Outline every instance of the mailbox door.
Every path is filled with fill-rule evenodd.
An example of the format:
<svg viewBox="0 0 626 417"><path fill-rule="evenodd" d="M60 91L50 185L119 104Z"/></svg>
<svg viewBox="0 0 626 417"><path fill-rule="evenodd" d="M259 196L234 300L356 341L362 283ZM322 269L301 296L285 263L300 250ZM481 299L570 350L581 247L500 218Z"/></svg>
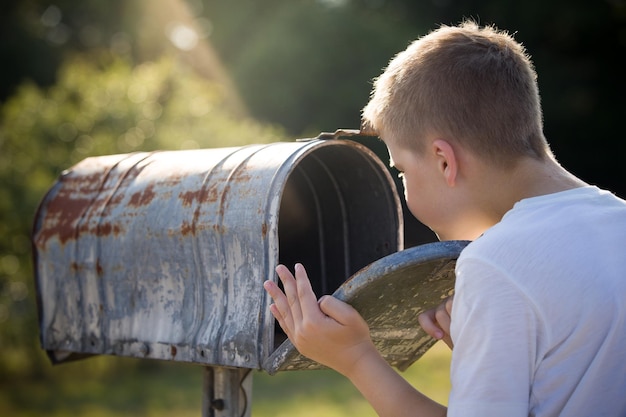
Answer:
<svg viewBox="0 0 626 417"><path fill-rule="evenodd" d="M387 362L400 370L404 370L417 360L436 342L418 324L417 317L421 312L439 305L441 301L453 293L455 277L454 268L459 254L468 243L467 241L446 241L427 244L407 249L387 256L369 265L356 273L334 292L333 296L350 304L360 313L369 325L372 340ZM265 370L270 374L285 370L321 369L323 366L300 355L288 339L274 353L264 364Z"/></svg>

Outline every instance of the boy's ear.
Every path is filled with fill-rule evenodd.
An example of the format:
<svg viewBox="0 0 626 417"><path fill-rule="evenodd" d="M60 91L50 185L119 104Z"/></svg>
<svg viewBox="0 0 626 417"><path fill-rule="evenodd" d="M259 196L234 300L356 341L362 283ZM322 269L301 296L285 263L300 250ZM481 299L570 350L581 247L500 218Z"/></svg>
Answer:
<svg viewBox="0 0 626 417"><path fill-rule="evenodd" d="M458 160L455 154L454 149L448 141L441 139L435 139L432 144L434 153L436 158L439 171L443 176L448 186L453 187L456 185L458 170Z"/></svg>

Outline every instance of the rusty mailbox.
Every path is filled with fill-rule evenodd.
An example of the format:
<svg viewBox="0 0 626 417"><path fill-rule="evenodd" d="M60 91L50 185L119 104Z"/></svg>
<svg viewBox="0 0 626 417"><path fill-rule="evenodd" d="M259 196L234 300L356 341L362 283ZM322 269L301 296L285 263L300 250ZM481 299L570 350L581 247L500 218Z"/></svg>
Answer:
<svg viewBox="0 0 626 417"><path fill-rule="evenodd" d="M138 153L87 158L62 174L43 199L35 219L33 237L41 342L54 363L97 354L105 354L197 363L215 368L264 369L270 373L290 369L312 369L320 366L300 356L286 340L268 310L270 301L262 287L264 279L276 279L274 269L279 264L305 263L317 294L333 294L358 306L372 327L372 335L387 360L403 370L433 343L416 324L416 313L452 290L454 260L463 246L455 243L438 243L402 252L402 209L393 180L384 164L366 147L349 140L312 140L218 149Z"/></svg>
<svg viewBox="0 0 626 417"><path fill-rule="evenodd" d="M78 354L110 354L259 369L277 347L276 332L261 282L274 274L277 263L305 262L320 294L331 294L345 279L364 266L401 248L401 216L398 199L385 166L366 148L354 142L333 140L287 143L204 150L140 153L89 158L64 172L40 205L34 230L42 344L56 362Z"/></svg>

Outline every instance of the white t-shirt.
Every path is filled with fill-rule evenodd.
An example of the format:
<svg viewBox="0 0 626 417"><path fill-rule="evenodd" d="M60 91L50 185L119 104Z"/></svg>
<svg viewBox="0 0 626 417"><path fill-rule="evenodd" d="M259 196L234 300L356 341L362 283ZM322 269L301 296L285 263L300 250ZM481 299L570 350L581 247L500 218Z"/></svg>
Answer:
<svg viewBox="0 0 626 417"><path fill-rule="evenodd" d="M626 416L626 202L595 187L590 186L519 201L498 223L464 250L457 261L455 297L453 305L451 335L455 344L451 366L452 390L450 394L448 416L461 417L573 416L577 417Z"/></svg>

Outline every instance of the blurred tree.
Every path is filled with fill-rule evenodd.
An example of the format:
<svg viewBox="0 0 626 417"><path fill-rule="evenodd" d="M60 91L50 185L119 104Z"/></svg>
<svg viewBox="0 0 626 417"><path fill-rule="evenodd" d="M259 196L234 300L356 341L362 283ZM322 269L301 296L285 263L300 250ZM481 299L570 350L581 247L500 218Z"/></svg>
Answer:
<svg viewBox="0 0 626 417"><path fill-rule="evenodd" d="M0 54L3 58L4 65L0 66L0 100L4 100L11 95L19 84L26 80L30 80L41 86L49 86L55 83L57 71L67 51L84 51L94 48L110 48L120 54L129 54L132 50L129 44L131 37L129 31L133 26L128 24L128 16L137 0L122 1L118 0L87 0L79 2L68 0L5 0L0 7Z"/></svg>
<svg viewBox="0 0 626 417"><path fill-rule="evenodd" d="M390 58L390 51L404 49L408 39L416 36L429 23L417 21L413 26L406 24L396 25L389 31L396 18L390 13L382 13L375 1L368 5L351 4L348 0L325 0L273 1L271 6L250 0L236 0L237 6L208 0L206 14L214 21L213 43L231 71L241 94L249 108L256 117L283 125L295 136L308 136L341 127L358 128L360 120L360 109L367 100L371 86L371 81Z"/></svg>
<svg viewBox="0 0 626 417"><path fill-rule="evenodd" d="M61 171L87 156L157 149L186 149L204 147L220 147L285 140L281 129L263 125L230 113L218 86L197 76L186 67L166 58L134 67L120 59L93 55L88 59L80 57L69 60L60 69L57 84L45 90L30 83L23 84L0 110L0 232L3 238L0 242L0 348L4 352L0 359L0 376L7 376L22 370L36 371L39 364L33 359L39 357L33 350L37 348L34 296L29 237L33 216L39 201Z"/></svg>

